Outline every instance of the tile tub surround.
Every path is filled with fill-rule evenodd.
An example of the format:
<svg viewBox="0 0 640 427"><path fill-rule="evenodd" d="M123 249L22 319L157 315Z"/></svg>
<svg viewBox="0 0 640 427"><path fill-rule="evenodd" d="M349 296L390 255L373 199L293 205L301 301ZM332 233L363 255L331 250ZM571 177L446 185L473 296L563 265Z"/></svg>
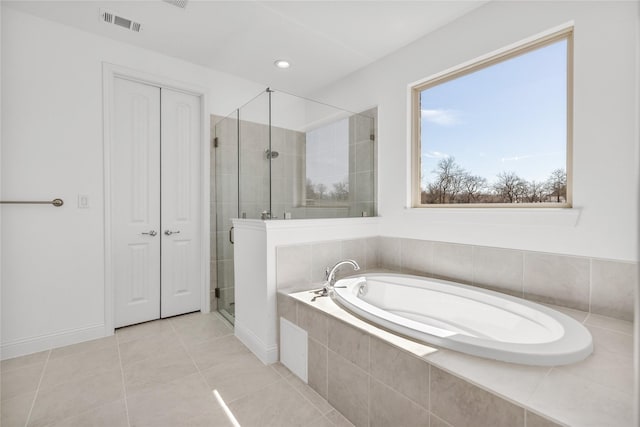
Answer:
<svg viewBox="0 0 640 427"><path fill-rule="evenodd" d="M295 289L299 290L319 288L324 277L323 270L340 259L354 258L366 271L381 268L404 273L434 277L494 290L538 302L547 303L629 321L633 320L634 291L638 285L638 263L527 251L401 238L379 236L361 239L325 241L277 247L276 273L278 289ZM345 268L341 274L352 274Z"/></svg>
<svg viewBox="0 0 640 427"><path fill-rule="evenodd" d="M594 337L594 354L581 363L553 368L518 365L484 359L417 343L382 330L353 316L325 297L310 303L312 294L304 291L292 294L278 293L278 311L280 315L304 328L312 317L315 331L309 340L309 385L355 425L388 425L387 417L402 421L402 425L438 425L454 427L471 426L511 427L538 426L633 426L633 384L632 323L572 309L550 306L583 322Z"/></svg>

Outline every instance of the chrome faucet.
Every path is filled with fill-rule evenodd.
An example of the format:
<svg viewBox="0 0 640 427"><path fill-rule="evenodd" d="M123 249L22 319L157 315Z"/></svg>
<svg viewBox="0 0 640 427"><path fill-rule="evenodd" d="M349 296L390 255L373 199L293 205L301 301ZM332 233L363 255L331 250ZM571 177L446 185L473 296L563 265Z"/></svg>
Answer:
<svg viewBox="0 0 640 427"><path fill-rule="evenodd" d="M316 296L312 300L313 303L317 298L321 297L328 296L330 291L333 289L336 281L335 275L337 271L342 265L347 264L351 265L355 271L360 270L360 266L358 264L355 260L348 259L339 262L335 264L332 268L327 267L325 271L325 282L322 288L316 291L312 291Z"/></svg>
<svg viewBox="0 0 640 427"><path fill-rule="evenodd" d="M357 262L351 259L347 259L336 263L330 270L328 266L325 271L325 276L326 282L325 286L327 286L329 290L333 288L335 284L336 280L335 275L340 266L347 264L351 265L355 271L359 270L360 268Z"/></svg>

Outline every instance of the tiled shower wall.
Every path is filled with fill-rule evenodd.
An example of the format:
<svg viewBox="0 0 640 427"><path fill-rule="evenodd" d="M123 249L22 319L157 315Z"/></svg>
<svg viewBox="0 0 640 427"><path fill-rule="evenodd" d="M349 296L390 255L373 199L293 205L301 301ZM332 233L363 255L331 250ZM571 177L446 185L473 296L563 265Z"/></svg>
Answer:
<svg viewBox="0 0 640 427"><path fill-rule="evenodd" d="M373 108L358 115L352 115L349 119L349 208L348 217L375 216L377 210L375 189L377 188L375 168L377 149L377 132L376 128L377 118L377 108Z"/></svg>
<svg viewBox="0 0 640 427"><path fill-rule="evenodd" d="M310 289L317 288L324 278L324 269L342 259L353 258L367 269L382 268L401 272L445 279L502 292L535 301L558 305L603 315L632 321L634 294L638 281L638 268L637 263L527 251L391 237L373 237L364 239L312 243L277 247L277 288ZM348 268L344 268L343 274L349 274Z"/></svg>

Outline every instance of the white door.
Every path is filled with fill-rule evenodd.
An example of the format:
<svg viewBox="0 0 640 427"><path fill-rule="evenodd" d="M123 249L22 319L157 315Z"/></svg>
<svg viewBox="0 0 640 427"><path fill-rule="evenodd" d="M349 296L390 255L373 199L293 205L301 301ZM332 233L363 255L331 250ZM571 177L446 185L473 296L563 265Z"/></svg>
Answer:
<svg viewBox="0 0 640 427"><path fill-rule="evenodd" d="M200 196L200 101L198 97L127 80L116 78L114 85L114 123L111 158L112 251L114 290L114 325L119 327L199 310L200 306L201 269Z"/></svg>
<svg viewBox="0 0 640 427"><path fill-rule="evenodd" d="M200 99L195 96L162 88L161 95L161 127L162 143L161 160L162 170L161 179L162 197L161 201L162 233L161 258L161 316L166 317L193 311L200 310L201 282L201 242L200 221L201 217L200 192L200 145L201 137L200 114Z"/></svg>
<svg viewBox="0 0 640 427"><path fill-rule="evenodd" d="M159 318L160 312L160 160L160 88L116 78L114 86L114 123L111 153L112 254L114 290L115 326L118 327Z"/></svg>

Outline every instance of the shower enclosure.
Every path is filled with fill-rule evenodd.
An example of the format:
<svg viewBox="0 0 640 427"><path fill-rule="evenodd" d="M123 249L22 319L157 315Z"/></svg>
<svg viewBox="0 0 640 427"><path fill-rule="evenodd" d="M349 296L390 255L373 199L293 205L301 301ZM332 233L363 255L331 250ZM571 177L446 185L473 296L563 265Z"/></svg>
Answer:
<svg viewBox="0 0 640 427"><path fill-rule="evenodd" d="M234 312L233 232L231 218L274 220L376 216L376 109L355 113L283 92L267 89L225 118L212 116L212 134L215 142L212 151L211 192L212 256L211 272L213 295L212 307L217 307L221 314L233 323Z"/></svg>

